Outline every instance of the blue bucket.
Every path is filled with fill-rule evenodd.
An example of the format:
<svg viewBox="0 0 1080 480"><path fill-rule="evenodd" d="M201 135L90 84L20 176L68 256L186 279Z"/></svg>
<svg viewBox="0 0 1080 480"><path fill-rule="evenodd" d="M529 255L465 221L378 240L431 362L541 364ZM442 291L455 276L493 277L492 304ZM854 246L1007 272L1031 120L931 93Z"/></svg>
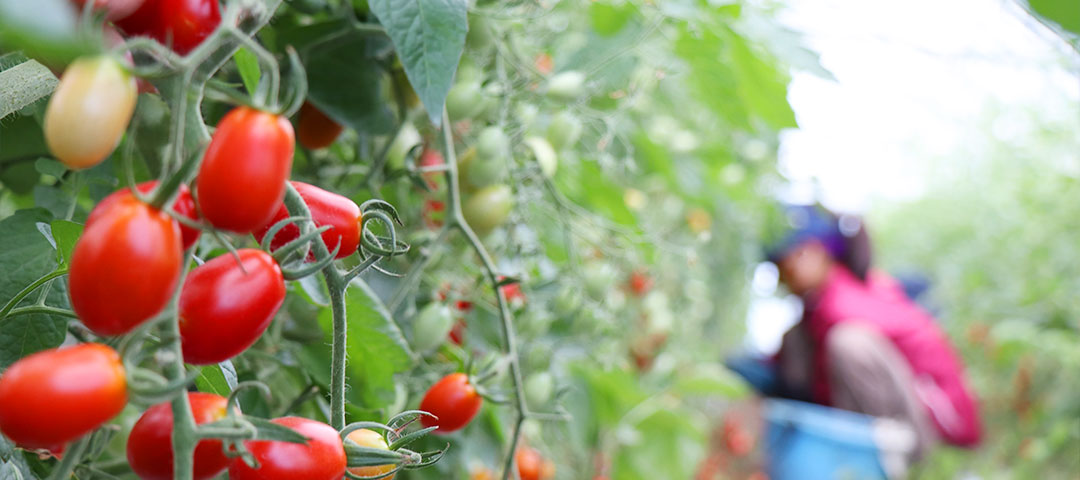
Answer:
<svg viewBox="0 0 1080 480"><path fill-rule="evenodd" d="M874 417L809 403L779 399L765 399L764 406L766 423L765 446L767 451L768 471L771 480L884 480L888 478L881 464L879 449L874 440Z"/></svg>

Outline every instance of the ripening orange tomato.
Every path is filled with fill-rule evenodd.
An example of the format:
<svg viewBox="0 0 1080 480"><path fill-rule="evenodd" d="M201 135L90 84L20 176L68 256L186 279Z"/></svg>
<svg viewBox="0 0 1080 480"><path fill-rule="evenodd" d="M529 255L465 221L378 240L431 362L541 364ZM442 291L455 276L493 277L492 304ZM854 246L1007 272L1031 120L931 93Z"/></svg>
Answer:
<svg viewBox="0 0 1080 480"><path fill-rule="evenodd" d="M134 111L137 97L136 79L115 59L106 55L78 58L65 71L47 106L44 118L44 136L50 152L67 167L74 170L90 168L102 162L115 149L128 125Z"/></svg>

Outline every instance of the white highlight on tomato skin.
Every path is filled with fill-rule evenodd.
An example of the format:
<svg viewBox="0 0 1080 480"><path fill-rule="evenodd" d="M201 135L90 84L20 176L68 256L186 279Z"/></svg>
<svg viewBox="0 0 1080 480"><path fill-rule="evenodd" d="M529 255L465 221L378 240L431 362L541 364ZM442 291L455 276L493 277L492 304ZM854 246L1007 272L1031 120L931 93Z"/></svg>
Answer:
<svg viewBox="0 0 1080 480"><path fill-rule="evenodd" d="M44 134L50 152L67 167L75 170L90 168L100 163L115 149L128 125L133 114L137 98L136 80L115 60L106 56L77 58L65 71L47 107L44 119Z"/></svg>

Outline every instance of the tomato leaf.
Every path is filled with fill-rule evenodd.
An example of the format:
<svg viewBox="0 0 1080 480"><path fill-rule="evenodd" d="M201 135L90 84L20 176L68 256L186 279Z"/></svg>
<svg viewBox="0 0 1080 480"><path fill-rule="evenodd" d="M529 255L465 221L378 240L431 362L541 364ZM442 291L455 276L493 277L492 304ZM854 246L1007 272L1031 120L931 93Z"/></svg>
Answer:
<svg viewBox="0 0 1080 480"><path fill-rule="evenodd" d="M285 441L286 442L307 444L307 438L301 434L288 427L274 423L266 419L250 416L244 416L244 419L253 424L256 428L256 439L263 440Z"/></svg>
<svg viewBox="0 0 1080 480"><path fill-rule="evenodd" d="M320 275L310 275L298 280L304 297L309 303L324 307L328 307L330 302L324 277Z"/></svg>
<svg viewBox="0 0 1080 480"><path fill-rule="evenodd" d="M394 375L408 370L412 366L414 357L401 331L393 320L387 308L366 283L355 279L346 294L347 334L347 394L351 402L370 408L376 408L390 404L394 399ZM324 340L306 345L298 354L302 362L318 381L329 385L330 347L332 340L332 312L328 308L319 313L318 321L324 333Z"/></svg>
<svg viewBox="0 0 1080 480"><path fill-rule="evenodd" d="M336 121L357 131L378 134L390 133L392 125L392 115L382 96L382 83L386 78L374 57L382 49L390 47L387 41L353 33L323 48L314 49L304 60L308 79L308 98L317 108Z"/></svg>
<svg viewBox="0 0 1080 480"><path fill-rule="evenodd" d="M56 88L59 79L45 66L34 60L30 60L11 68L0 72L0 91L10 92L0 98L0 119L19 110L48 95Z"/></svg>
<svg viewBox="0 0 1080 480"><path fill-rule="evenodd" d="M240 48L233 57L240 75L245 87L249 94L254 95L259 84L261 73L257 57L246 48Z"/></svg>
<svg viewBox="0 0 1080 480"><path fill-rule="evenodd" d="M468 27L467 14L467 2L463 0L371 0L369 4L372 11L386 29L397 51L408 78L428 113L431 120L437 127L440 123L446 96L451 86L464 46Z"/></svg>
<svg viewBox="0 0 1080 480"><path fill-rule="evenodd" d="M1080 2L1055 0L1028 0L1028 3L1032 10L1040 16L1055 23L1065 30L1080 36Z"/></svg>
<svg viewBox="0 0 1080 480"><path fill-rule="evenodd" d="M27 464L26 460L14 446L4 437L0 435L0 479L9 479L24 478L26 479L35 478L30 466Z"/></svg>
<svg viewBox="0 0 1080 480"><path fill-rule="evenodd" d="M226 396L230 394L237 384L237 374L235 368L229 360L215 365L209 365L201 367L199 376L195 378L196 387L202 392L211 393Z"/></svg>
<svg viewBox="0 0 1080 480"><path fill-rule="evenodd" d="M83 229L82 225L70 221L62 220L54 220L50 223L52 239L54 239L60 262L64 265L70 264L71 254L76 242L81 234Z"/></svg>
<svg viewBox="0 0 1080 480"><path fill-rule="evenodd" d="M0 245L5 245L0 251L0 272L5 272L0 278L0 303L5 303L28 285L57 268L56 253L49 241L38 230L37 223L49 224L53 217L44 209L18 210L11 216L0 221ZM6 318L0 331L0 369L5 368L21 357L39 351L59 346L65 338L67 318L42 314L30 314ZM66 281L53 281L46 300L49 305L65 308L69 306L66 291ZM32 302L38 297L31 293L22 303Z"/></svg>

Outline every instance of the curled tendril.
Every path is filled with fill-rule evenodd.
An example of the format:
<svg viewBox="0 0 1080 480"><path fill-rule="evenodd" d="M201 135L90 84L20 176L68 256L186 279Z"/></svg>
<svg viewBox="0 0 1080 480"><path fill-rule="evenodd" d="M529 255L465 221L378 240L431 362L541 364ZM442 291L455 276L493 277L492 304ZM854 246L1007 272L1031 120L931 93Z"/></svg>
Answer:
<svg viewBox="0 0 1080 480"><path fill-rule="evenodd" d="M254 389L258 390L268 402L273 400L270 388L262 382L254 381L245 381L237 384L227 398L227 408L226 415L229 417L235 417L239 411L239 404L237 400L239 393L245 390Z"/></svg>
<svg viewBox="0 0 1080 480"><path fill-rule="evenodd" d="M302 248L307 247L308 243L320 236L324 232L333 227L329 225L324 225L303 234L279 248L273 251L271 254L279 264L291 254ZM303 256L306 257L306 250ZM267 241L264 236L264 241Z"/></svg>
<svg viewBox="0 0 1080 480"><path fill-rule="evenodd" d="M320 271L332 263L341 247L340 242L328 256L315 262L296 269L282 269L283 277L287 280L297 280L313 274Z"/></svg>
<svg viewBox="0 0 1080 480"><path fill-rule="evenodd" d="M265 233L259 246L265 251L269 252L274 237L283 229L289 225L295 223L307 221L307 218L302 216L291 216L274 223Z"/></svg>

